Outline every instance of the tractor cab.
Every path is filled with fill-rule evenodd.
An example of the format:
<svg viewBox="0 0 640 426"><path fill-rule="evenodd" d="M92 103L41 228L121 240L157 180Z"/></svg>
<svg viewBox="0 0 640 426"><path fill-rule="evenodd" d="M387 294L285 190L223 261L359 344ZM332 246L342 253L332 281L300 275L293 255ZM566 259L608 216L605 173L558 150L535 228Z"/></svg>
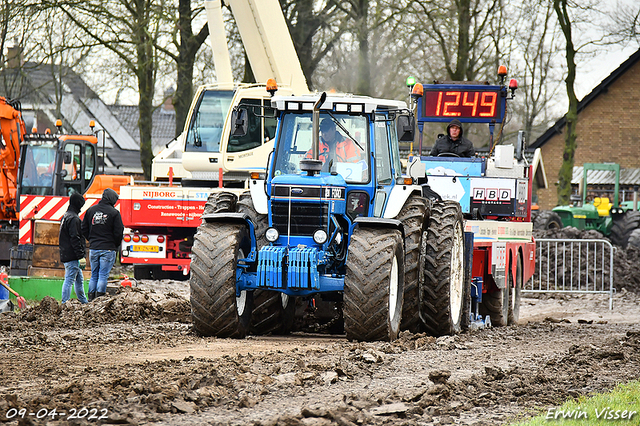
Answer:
<svg viewBox="0 0 640 426"><path fill-rule="evenodd" d="M382 100L353 96L344 97L330 96L320 98L316 96L274 97L272 103L279 115L276 147L267 172L266 189L268 195L269 229L267 240L275 246L287 247L306 246L320 251L322 259L334 273L342 270L349 239L358 218L382 218L393 200L394 187L403 183L399 154L399 139L413 139L412 129L398 131L398 120L409 123L409 112L403 102Z"/></svg>

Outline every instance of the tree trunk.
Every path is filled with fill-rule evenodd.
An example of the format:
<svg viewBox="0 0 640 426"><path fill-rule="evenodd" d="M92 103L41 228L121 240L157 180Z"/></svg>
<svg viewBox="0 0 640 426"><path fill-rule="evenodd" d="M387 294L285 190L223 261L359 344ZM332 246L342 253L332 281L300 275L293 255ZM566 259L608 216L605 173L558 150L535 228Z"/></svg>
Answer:
<svg viewBox="0 0 640 426"><path fill-rule="evenodd" d="M575 55L576 51L572 40L571 23L567 8L567 0L554 0L554 7L562 30L566 41L567 76L565 80L569 104L569 108L565 117L566 121L565 142L562 165L559 172L558 180L559 184L557 189L558 205L564 205L569 204L571 192L571 184L576 146L577 132L576 128L577 120L577 113L578 101L575 92L574 87L576 72Z"/></svg>
<svg viewBox="0 0 640 426"><path fill-rule="evenodd" d="M179 0L178 11L179 11L178 28L180 35L180 43L178 47L177 73L176 90L173 100L176 116L175 136L180 135L184 129L185 123L193 96L193 78L195 58L199 49L209 35L209 29L206 22L197 35L194 35L192 29L193 12L191 8L191 0Z"/></svg>
<svg viewBox="0 0 640 426"><path fill-rule="evenodd" d="M470 0L460 0L458 4L458 42L456 68L454 74L450 77L454 81L464 81L467 77L467 72L469 65L469 53L471 48L469 39L471 22L470 5Z"/></svg>
<svg viewBox="0 0 640 426"><path fill-rule="evenodd" d="M155 82L155 61L153 44L146 30L145 20L141 18L135 31L135 38L137 42L137 70L139 97L139 118L138 125L140 133L140 158L145 180L151 180L151 165L153 157L152 146L152 126L153 102Z"/></svg>
<svg viewBox="0 0 640 426"><path fill-rule="evenodd" d="M369 53L368 35L368 20L369 0L359 0L358 2L358 11L357 9L358 19L356 25L356 35L358 43L358 69L356 91L358 95L362 95L371 96L371 78L370 73L371 71Z"/></svg>

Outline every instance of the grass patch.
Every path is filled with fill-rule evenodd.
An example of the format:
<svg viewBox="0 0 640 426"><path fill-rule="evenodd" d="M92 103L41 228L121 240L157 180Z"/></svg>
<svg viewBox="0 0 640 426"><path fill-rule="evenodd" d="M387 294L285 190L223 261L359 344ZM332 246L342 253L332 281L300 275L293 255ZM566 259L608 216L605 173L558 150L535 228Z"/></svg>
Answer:
<svg viewBox="0 0 640 426"><path fill-rule="evenodd" d="M620 385L608 392L589 397L582 396L576 400L567 401L561 407L550 407L540 415L525 422L517 423L517 426L570 426L589 426L640 425L640 381L635 381Z"/></svg>

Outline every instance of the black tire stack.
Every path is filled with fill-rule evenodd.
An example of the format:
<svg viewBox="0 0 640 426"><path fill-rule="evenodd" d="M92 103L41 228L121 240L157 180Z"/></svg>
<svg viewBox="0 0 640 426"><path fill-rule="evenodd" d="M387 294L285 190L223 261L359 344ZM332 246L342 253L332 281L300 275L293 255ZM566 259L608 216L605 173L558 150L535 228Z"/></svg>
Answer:
<svg viewBox="0 0 640 426"><path fill-rule="evenodd" d="M12 247L10 253L10 274L14 276L27 276L28 274L29 266L31 265L33 257L33 245L29 244L21 244L16 247Z"/></svg>

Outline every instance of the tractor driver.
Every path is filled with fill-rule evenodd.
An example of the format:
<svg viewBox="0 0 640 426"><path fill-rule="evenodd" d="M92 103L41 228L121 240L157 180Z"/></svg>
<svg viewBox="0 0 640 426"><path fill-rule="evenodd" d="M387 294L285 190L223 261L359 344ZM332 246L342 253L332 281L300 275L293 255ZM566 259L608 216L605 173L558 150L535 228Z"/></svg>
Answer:
<svg viewBox="0 0 640 426"><path fill-rule="evenodd" d="M345 137L336 130L336 125L331 118L326 118L321 121L320 128L319 159L327 166L332 159L334 164L337 162L350 163L356 163L362 159L360 150L352 140ZM312 150L309 150L304 157L308 158L312 158Z"/></svg>
<svg viewBox="0 0 640 426"><path fill-rule="evenodd" d="M472 142L463 136L463 131L461 123L458 119L454 119L447 125L447 134L439 136L430 153L431 156L445 156L472 157L475 155L475 151Z"/></svg>

